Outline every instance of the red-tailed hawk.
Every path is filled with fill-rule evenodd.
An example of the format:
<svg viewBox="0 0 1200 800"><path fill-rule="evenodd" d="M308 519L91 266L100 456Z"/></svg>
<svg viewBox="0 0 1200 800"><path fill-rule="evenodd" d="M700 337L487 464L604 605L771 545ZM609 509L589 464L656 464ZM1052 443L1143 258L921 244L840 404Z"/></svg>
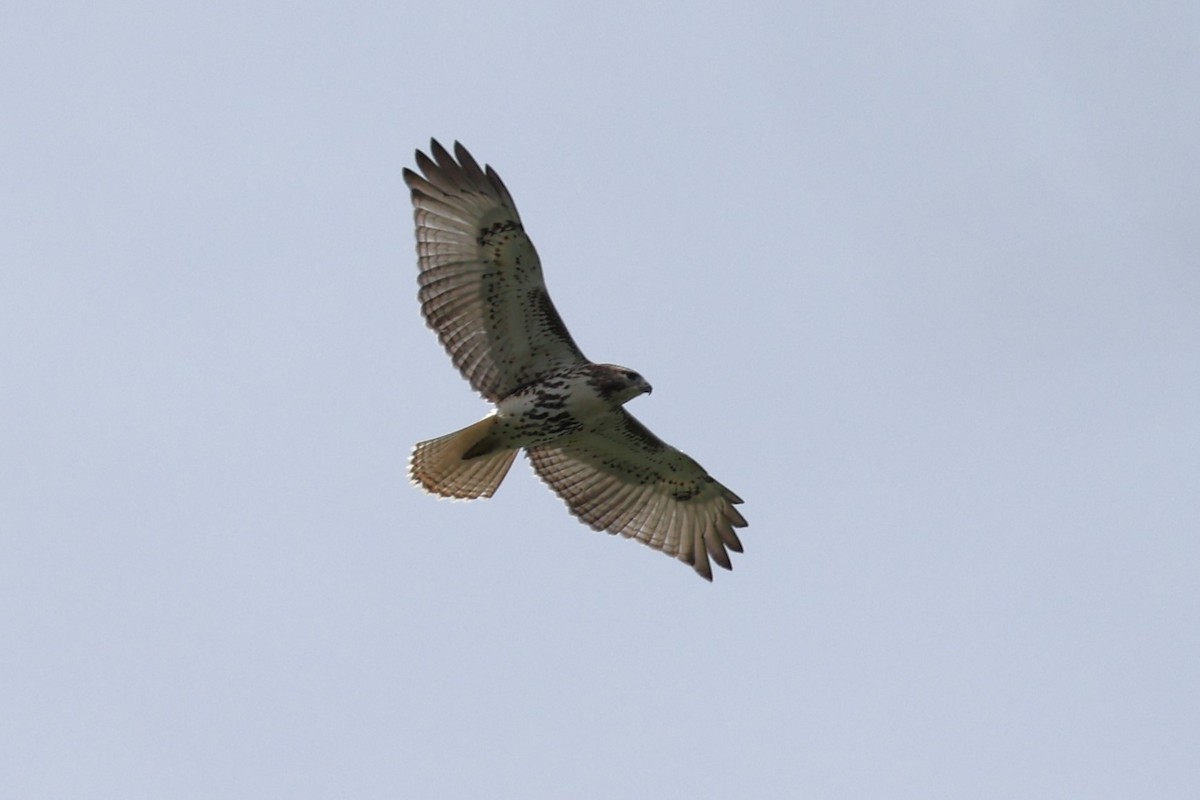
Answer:
<svg viewBox="0 0 1200 800"><path fill-rule="evenodd" d="M491 166L482 168L462 145L455 143L455 158L434 139L430 157L417 150L415 159L422 174L403 170L414 204L422 313L461 373L496 408L483 420L457 432L415 445L409 476L424 489L446 497L468 499L493 496L522 447L536 472L566 503L572 513L594 529L635 539L691 565L704 579L713 579L709 559L730 570L729 551L743 551L734 529L748 524L735 506L743 501L685 454L661 441L623 408L623 404L652 388L640 374L624 367L590 362L572 339L547 293L537 252L525 232L510 193Z"/></svg>

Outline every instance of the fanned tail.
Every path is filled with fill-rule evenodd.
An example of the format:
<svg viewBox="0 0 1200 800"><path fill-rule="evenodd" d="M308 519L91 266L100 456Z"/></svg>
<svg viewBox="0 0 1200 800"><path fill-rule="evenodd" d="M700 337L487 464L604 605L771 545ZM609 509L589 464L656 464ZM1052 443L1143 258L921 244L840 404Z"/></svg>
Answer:
<svg viewBox="0 0 1200 800"><path fill-rule="evenodd" d="M410 460L409 471L410 478L429 492L448 497L462 499L473 499L492 496L503 480L516 457L517 449L507 449L465 459L466 453L482 443L491 430L496 418L489 416L471 426L447 435L419 443L415 446Z"/></svg>

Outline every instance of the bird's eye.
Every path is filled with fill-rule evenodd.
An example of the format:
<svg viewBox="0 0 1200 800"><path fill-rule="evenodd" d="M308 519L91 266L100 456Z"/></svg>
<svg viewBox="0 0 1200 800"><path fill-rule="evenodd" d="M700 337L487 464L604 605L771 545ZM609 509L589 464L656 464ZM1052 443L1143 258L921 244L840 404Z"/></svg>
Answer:
<svg viewBox="0 0 1200 800"><path fill-rule="evenodd" d="M640 376L637 372L630 370L626 370L624 374L627 379L635 382L640 380Z"/></svg>

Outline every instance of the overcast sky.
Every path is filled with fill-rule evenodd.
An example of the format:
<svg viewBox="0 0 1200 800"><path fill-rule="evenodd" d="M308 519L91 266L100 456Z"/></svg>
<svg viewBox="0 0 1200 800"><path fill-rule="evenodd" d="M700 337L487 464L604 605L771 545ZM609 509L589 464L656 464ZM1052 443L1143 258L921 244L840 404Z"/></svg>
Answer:
<svg viewBox="0 0 1200 800"><path fill-rule="evenodd" d="M1200 792L1200 14L1195 3L516 3L14 3L0 15L0 782L12 798L1196 798ZM745 553L708 585L680 562L580 525L521 461L492 501L442 503L409 486L404 472L411 444L468 425L488 410L456 372L418 313L411 205L400 172L431 137L463 143L502 174L539 249L554 301L587 356L636 368L656 387L629 410L746 499Z"/></svg>

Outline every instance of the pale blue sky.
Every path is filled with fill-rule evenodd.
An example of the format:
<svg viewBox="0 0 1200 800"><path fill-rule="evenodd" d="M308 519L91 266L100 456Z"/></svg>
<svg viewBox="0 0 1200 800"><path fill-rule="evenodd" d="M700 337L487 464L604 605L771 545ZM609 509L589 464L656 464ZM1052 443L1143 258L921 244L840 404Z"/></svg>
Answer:
<svg viewBox="0 0 1200 800"><path fill-rule="evenodd" d="M1200 14L1193 3L1148 3L1116 11L1091 3L764 4L226 3L16 4L0 13L0 526L0 781L14 798L236 798L419 797L1195 798L1200 791L1200 201ZM745 498L745 553L710 586L674 560L580 526L521 462L491 502L439 503L406 484L410 444L464 426L486 412L419 318L410 205L400 172L430 137L461 141L503 175L539 248L555 302L588 356L636 367L656 388L630 410Z"/></svg>

